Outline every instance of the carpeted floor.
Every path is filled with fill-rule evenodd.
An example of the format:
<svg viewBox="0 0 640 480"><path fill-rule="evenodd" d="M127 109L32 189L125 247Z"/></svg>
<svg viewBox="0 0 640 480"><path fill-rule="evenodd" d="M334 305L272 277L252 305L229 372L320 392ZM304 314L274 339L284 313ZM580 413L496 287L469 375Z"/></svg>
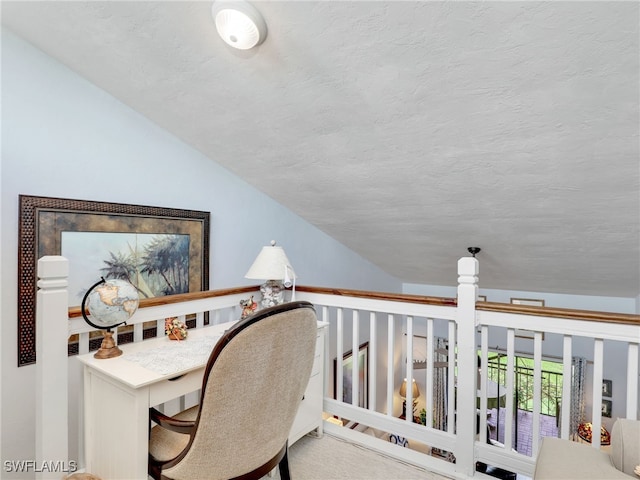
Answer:
<svg viewBox="0 0 640 480"><path fill-rule="evenodd" d="M304 437L295 443L289 450L289 458L290 472L293 480L395 480L440 480L446 478L439 475L379 454L369 449L354 445L325 433L320 439L310 436ZM265 477L265 479L280 480L279 472L273 477Z"/></svg>

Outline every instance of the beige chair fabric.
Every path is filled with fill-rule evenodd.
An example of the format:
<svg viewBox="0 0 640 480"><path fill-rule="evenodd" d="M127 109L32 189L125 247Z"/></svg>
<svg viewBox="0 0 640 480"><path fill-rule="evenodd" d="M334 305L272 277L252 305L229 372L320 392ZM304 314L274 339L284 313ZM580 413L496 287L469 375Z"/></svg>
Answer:
<svg viewBox="0 0 640 480"><path fill-rule="evenodd" d="M533 479L538 480L549 480L570 479L581 480L590 479L594 480L623 479L629 480L627 476L615 468L608 453L594 448L590 445L551 437L544 437L538 454Z"/></svg>
<svg viewBox="0 0 640 480"><path fill-rule="evenodd" d="M634 467L640 463L640 420L617 419L612 427L611 444L606 450L596 449L591 445L556 438L544 437L537 457L533 480L555 480L559 479L594 480L621 479L638 478L634 473Z"/></svg>
<svg viewBox="0 0 640 480"><path fill-rule="evenodd" d="M617 419L612 427L611 438L611 455L613 463L617 469L631 476L634 476L634 470L636 466L640 465L640 421L627 419Z"/></svg>
<svg viewBox="0 0 640 480"><path fill-rule="evenodd" d="M317 319L312 305L307 302L292 302L263 310L237 324L217 343L205 371L200 405L181 413L173 418L194 421L193 436L172 432L158 426L152 428L150 436L150 464L155 461L163 462L178 457L180 461L161 471L164 477L174 479L231 479L251 472L267 463L283 449L309 379L313 363L317 331Z"/></svg>

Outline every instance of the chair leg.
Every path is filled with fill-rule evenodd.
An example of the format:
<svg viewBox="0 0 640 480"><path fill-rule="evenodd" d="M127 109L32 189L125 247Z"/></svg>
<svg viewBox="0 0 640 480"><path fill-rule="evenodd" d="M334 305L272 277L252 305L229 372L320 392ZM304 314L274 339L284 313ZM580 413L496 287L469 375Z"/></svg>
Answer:
<svg viewBox="0 0 640 480"><path fill-rule="evenodd" d="M288 447L285 451L283 458L280 460L279 464L279 468L280 476L281 480L291 480L289 467L288 460Z"/></svg>
<svg viewBox="0 0 640 480"><path fill-rule="evenodd" d="M152 477L155 480L161 480L162 476L161 469L158 465L154 464L148 464L148 475Z"/></svg>

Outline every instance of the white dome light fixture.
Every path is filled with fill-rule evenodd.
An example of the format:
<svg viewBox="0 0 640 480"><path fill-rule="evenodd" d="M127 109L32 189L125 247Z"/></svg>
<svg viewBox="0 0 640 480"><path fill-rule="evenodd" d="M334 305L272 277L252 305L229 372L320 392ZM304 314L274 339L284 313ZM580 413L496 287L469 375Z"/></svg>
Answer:
<svg viewBox="0 0 640 480"><path fill-rule="evenodd" d="M212 15L218 32L222 39L229 45L237 49L246 50L250 49L260 44L265 40L267 33L267 27L265 22L258 10L246 1L242 0L215 0L212 6Z"/></svg>

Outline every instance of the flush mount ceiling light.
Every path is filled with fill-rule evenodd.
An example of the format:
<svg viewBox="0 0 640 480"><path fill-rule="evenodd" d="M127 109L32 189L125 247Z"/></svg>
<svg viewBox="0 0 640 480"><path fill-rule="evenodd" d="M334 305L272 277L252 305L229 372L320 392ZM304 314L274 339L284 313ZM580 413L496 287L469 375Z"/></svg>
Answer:
<svg viewBox="0 0 640 480"><path fill-rule="evenodd" d="M242 0L216 0L212 6L212 15L214 19L218 33L227 44L235 48L243 50L247 50L262 43L266 37L267 33L267 27L265 22L258 10L250 4Z"/></svg>

